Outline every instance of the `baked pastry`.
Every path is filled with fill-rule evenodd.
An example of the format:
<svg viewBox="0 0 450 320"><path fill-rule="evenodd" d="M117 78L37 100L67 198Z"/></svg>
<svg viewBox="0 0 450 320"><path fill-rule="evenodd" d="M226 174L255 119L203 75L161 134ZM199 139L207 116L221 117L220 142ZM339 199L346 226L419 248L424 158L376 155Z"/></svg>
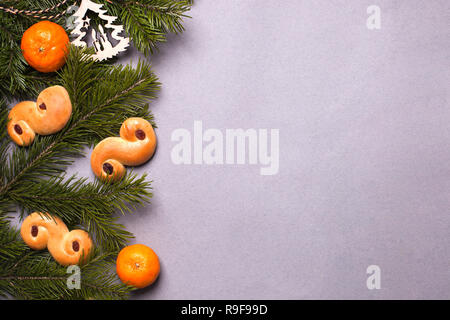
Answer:
<svg viewBox="0 0 450 320"><path fill-rule="evenodd" d="M17 104L11 109L8 116L9 120L7 127L8 134L15 143L21 146L29 146L34 140L35 134L46 135L53 134L61 130L67 124L72 112L72 106L68 92L64 87L56 85L45 89L39 94L36 102L32 101L24 101Z"/></svg>
<svg viewBox="0 0 450 320"><path fill-rule="evenodd" d="M120 137L108 137L96 145L91 155L91 166L94 173L97 177L106 180L118 180L123 177L126 171L125 166L135 166L143 164L151 158L154 153L156 146L156 136L152 126L146 119L136 118L130 118L124 121L120 129Z"/></svg>
<svg viewBox="0 0 450 320"><path fill-rule="evenodd" d="M57 262L63 266L79 264L81 258L86 259L89 255L93 246L92 240L87 232L78 229L70 231L61 219L55 216L34 212L27 217L23 222L20 231L21 236L25 243L31 248L35 250L41 250L47 247L50 253Z"/></svg>

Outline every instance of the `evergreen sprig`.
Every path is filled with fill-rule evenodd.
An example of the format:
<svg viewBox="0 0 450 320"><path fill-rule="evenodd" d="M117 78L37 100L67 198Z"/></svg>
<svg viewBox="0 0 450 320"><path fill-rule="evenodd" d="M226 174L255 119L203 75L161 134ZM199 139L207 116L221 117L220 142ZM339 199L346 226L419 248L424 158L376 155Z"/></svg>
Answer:
<svg viewBox="0 0 450 320"><path fill-rule="evenodd" d="M49 212L62 218L69 227L81 226L97 239L97 244L106 251L115 251L123 247L133 236L120 224L116 223L117 218L112 213L119 212L123 214L131 212L139 206L149 202L152 196L151 189L151 182L146 180L146 175L139 177L133 174L129 174L117 183L103 183L97 180L88 183L86 178L79 178L72 176L67 179L60 177L34 182L25 182L21 188L16 188L9 193L9 199L20 206L22 210L22 216L30 212Z"/></svg>
<svg viewBox="0 0 450 320"><path fill-rule="evenodd" d="M15 14L4 10L0 10L0 96L9 100L13 98L26 98L36 94L40 89L48 84L55 77L55 73L47 74L39 73L28 66L24 59L20 46L21 38L25 30L40 19L25 15ZM23 0L8 0L0 2L0 6L4 8L10 8L26 10L37 10L55 6L60 0L29 1ZM56 22L62 23L62 17Z"/></svg>
<svg viewBox="0 0 450 320"><path fill-rule="evenodd" d="M68 90L73 106L71 119L62 131L50 136L37 136L32 145L26 148L13 146L4 130L0 134L0 258L0 293L20 298L123 298L132 289L117 283L117 277L104 271L111 268L111 258L134 236L117 221L116 212L124 214L151 200L151 184L146 175L140 176L130 173L117 183L98 181L91 182L76 176L64 177L65 170L75 158L84 155L84 150L106 137L118 135L119 127L125 119L132 116L141 116L154 123L152 114L148 110L148 101L155 98L160 85L149 64L140 60L136 67L126 66L114 66L96 62L91 58L89 49L71 47L66 64L53 83L62 85ZM24 245L17 232L5 220L12 206L18 206L24 215L34 211L49 213L60 217L71 227L83 228L93 236L97 249L92 262L82 268L84 281L80 290L67 290L65 269L55 264L45 252L36 253ZM0 111L0 125L6 127L8 110L3 107ZM6 102L0 99L0 105Z"/></svg>
<svg viewBox="0 0 450 320"><path fill-rule="evenodd" d="M117 184L99 182L87 183L85 179L70 178L64 181L61 175L74 158L82 155L85 148L107 137L116 135L121 124L126 118L140 114L149 116L149 120L153 120L146 108L145 101L154 98L160 84L147 63L139 62L136 68L109 65L95 63L85 49L71 47L66 66L60 74L58 83L64 85L69 92L73 105L73 114L70 121L60 133L46 137L38 136L29 148L16 147L6 156L11 145L4 143L0 146L4 165L0 169L1 180L0 189L0 201L17 204L28 213L32 211L43 211L58 215L69 224L87 224L87 229L95 234L99 243L107 249L118 249L132 236L121 227L110 214L118 209L124 213L129 206L148 202L151 196L150 183L145 181L145 176L138 178L134 175L130 175Z"/></svg>
<svg viewBox="0 0 450 320"><path fill-rule="evenodd" d="M113 66L95 63L85 50L75 47L71 47L66 67L62 71L58 82L68 90L73 106L73 114L65 128L58 133L50 136L38 136L29 148L16 147L12 150L3 173L5 183L0 186L0 199L8 196L9 191L13 188L22 188L21 183L35 182L44 176L53 177L64 172L68 165L72 163L74 158L83 155L83 149L109 136L117 135L117 129L126 118L147 112L145 101L155 98L160 85L149 64L144 62L139 62L136 69L126 66ZM1 154L8 150L0 150Z"/></svg>
<svg viewBox="0 0 450 320"><path fill-rule="evenodd" d="M96 249L92 257L84 264L80 266L80 289L70 289L67 284L68 279L71 275L66 268L57 264L47 251L32 251L20 238L19 232L11 226L7 218L0 216L0 296L5 298L12 297L20 299L126 299L133 288L118 282L113 269L116 252L112 251L103 253Z"/></svg>
<svg viewBox="0 0 450 320"><path fill-rule="evenodd" d="M71 47L64 67L58 72L46 74L37 72L27 65L20 48L20 42L24 31L33 24L42 20L50 20L66 27L67 8L74 1L56 0L5 0L0 3L0 127L5 128L8 120L8 105L17 100L28 98L35 100L38 94L44 87L55 84L63 85L68 91L73 105L72 116L65 128L58 133L50 136L37 136L32 145L26 148L18 147L11 143L6 130L0 130L0 296L22 299L121 299L127 297L132 288L119 282L114 271L114 260L118 252L133 235L118 223L116 213L124 214L151 200L151 184L146 175L139 176L129 172L121 181L114 183L95 181L91 182L77 176L65 177L65 171L75 158L85 155L85 150L106 137L118 135L120 126L125 119L132 116L143 117L155 125L152 113L148 109L148 101L155 98L160 85L149 64L140 60L135 67L99 63L89 57L93 50ZM85 229L94 237L95 249L88 262L81 266L81 290L68 289L66 268L57 264L47 251L33 251L23 242L17 229L11 225L9 214L17 210L21 210L21 217L33 211L48 213L61 217L69 226ZM166 41L166 33L181 33L184 29L182 23L193 2L189 0L119 0L115 1L93 0L103 3L109 14L118 16L115 23L124 25L125 32L137 48L147 55L155 51L159 43Z"/></svg>
<svg viewBox="0 0 450 320"><path fill-rule="evenodd" d="M173 33L177 34L184 31L183 23L183 19L190 17L186 14L190 9L192 5L193 1L155 0L127 0L111 2L103 0L103 2L110 12L119 17L120 21L124 24L125 30L132 40L137 49L141 51L146 55L153 53L158 48L158 43L166 41L166 37L168 33Z"/></svg>
<svg viewBox="0 0 450 320"><path fill-rule="evenodd" d="M78 6L82 0L68 1L59 6L63 0L4 0L0 4L0 19L0 95L9 100L16 97L27 98L35 95L57 77L55 73L43 74L31 69L24 60L20 46L20 40L25 30L35 23L44 20L50 20L61 25L67 29L66 20L69 16L66 9L75 2ZM158 47L159 43L166 41L168 33L179 33L184 30L183 23L184 19L189 17L187 14L193 4L193 0L117 0L113 1L101 0L92 0L95 2L102 3L107 10L109 15L113 15L119 18L113 23L124 25L125 34L130 37L135 47L146 55L153 53ZM12 13L4 8L11 8L30 11L45 10L42 14L32 15L21 12ZM93 23L101 23L94 18Z"/></svg>
<svg viewBox="0 0 450 320"><path fill-rule="evenodd" d="M28 248L23 241L17 241L19 236L18 231L10 226L10 222L8 217L4 215L0 215L0 261L9 261L9 259L13 259L18 256L22 255Z"/></svg>

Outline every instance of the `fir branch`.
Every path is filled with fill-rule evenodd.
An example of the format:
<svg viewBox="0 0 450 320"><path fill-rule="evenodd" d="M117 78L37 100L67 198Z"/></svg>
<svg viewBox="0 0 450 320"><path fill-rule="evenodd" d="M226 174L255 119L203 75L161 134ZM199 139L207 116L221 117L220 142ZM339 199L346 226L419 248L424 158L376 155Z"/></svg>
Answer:
<svg viewBox="0 0 450 320"><path fill-rule="evenodd" d="M158 43L167 41L166 37L168 33L173 33L177 34L184 31L183 23L183 19L190 17L186 14L191 8L193 1L161 0L127 0L120 2L114 2L110 3L106 0L103 0L105 7L114 15L118 16L125 29L126 33L130 36L136 48L146 55L152 54L158 48Z"/></svg>
<svg viewBox="0 0 450 320"><path fill-rule="evenodd" d="M90 58L88 49L71 48L66 64L59 73L43 74L32 70L24 61L20 47L20 40L24 31L34 23L43 18L42 14L62 25L66 8L64 0L3 0L0 7L18 10L0 10L0 98L0 126L5 127L7 122L7 103L15 99L29 97L34 99L42 88L51 84L60 84L68 89L73 105L73 114L67 126L60 133L50 136L38 136L29 148L21 148L11 144L5 130L0 132L0 295L24 299L119 299L127 297L132 288L118 282L114 270L114 258L119 250L132 236L117 220L113 214L116 210L124 214L149 201L151 197L151 187L145 176L139 177L130 173L118 183L89 182L75 176L64 179L63 173L76 157L82 156L85 148L94 144L105 137L117 135L122 121L131 116L140 116L146 118L155 126L152 115L148 110L147 99L154 99L160 85L149 64L140 61L136 68L109 65L95 62ZM43 211L60 216L72 227L79 226L88 230L94 237L96 248L88 263L82 266L82 285L80 290L69 290L66 284L67 276L66 269L56 264L47 251L36 252L26 246L15 228L11 227L7 215L13 205L19 205L23 214L33 211ZM112 2L103 0L108 13L119 17L117 22L124 25L126 31L138 48L146 54L152 53L160 42L166 41L166 33L178 33L184 30L182 23L193 1L161 0L116 1Z"/></svg>
<svg viewBox="0 0 450 320"><path fill-rule="evenodd" d="M1 128L5 128L8 122L8 111L6 107L6 101L4 98L0 97L0 126ZM8 130L0 130L0 143L4 141L4 139L8 136L7 131ZM0 153L0 158L2 155L0 151Z"/></svg>
<svg viewBox="0 0 450 320"><path fill-rule="evenodd" d="M24 60L21 50L18 46L13 46L9 47L0 47L0 64L2 67L0 70L0 95L10 100L17 98L25 99L37 96L40 90L49 85L55 78L55 74L43 74L31 69Z"/></svg>
<svg viewBox="0 0 450 320"><path fill-rule="evenodd" d="M117 218L112 215L114 212L127 213L149 202L152 196L150 182L146 180L146 175L139 177L133 174L129 174L117 183L103 183L97 180L88 184L85 178L78 178L74 176L64 180L61 176L47 180L41 180L36 183L31 182L23 184L21 188L16 188L8 194L9 198L12 202L20 204L23 214L35 211L46 212L59 216L70 226L80 225L84 228L96 239L99 246L106 251L116 251L123 247L134 236L126 231L123 225L116 223Z"/></svg>
<svg viewBox="0 0 450 320"><path fill-rule="evenodd" d="M17 241L19 235L17 230L11 227L10 222L8 217L0 215L0 261L5 261L8 259L16 257L16 256L24 254L29 248L22 242Z"/></svg>
<svg viewBox="0 0 450 320"><path fill-rule="evenodd" d="M4 165L0 169L1 176L0 185L0 202L18 204L22 209L22 213L34 211L48 212L60 217L70 225L80 224L93 234L100 246L107 250L116 250L124 246L132 236L121 224L116 223L117 218L111 215L117 210L123 213L150 200L150 182L145 181L146 175L139 178L134 175L129 175L118 183L106 184L98 182L88 183L83 179L72 177L65 181L61 175L74 158L82 155L84 148L108 136L117 135L122 122L130 116L143 116L153 123L153 117L144 101L155 97L154 93L159 89L159 84L148 64L139 62L136 68L109 65L94 63L86 50L72 47L65 67L59 76L61 84L67 88L73 103L73 115L65 129L61 133L46 137L38 137L29 148L14 147L7 157L5 145Z"/></svg>
<svg viewBox="0 0 450 320"><path fill-rule="evenodd" d="M24 60L20 46L21 39L24 31L34 23L41 20L26 16L21 16L8 11L0 11L0 67L0 94L10 101L16 98L28 98L36 95L44 86L48 86L55 77L55 73L46 74L35 71ZM42 5L49 4L55 5L59 2L58 0L44 1L2 1L1 6L5 7L9 7L13 6L18 9L27 10L40 9ZM64 22L62 20L54 21L58 23Z"/></svg>
<svg viewBox="0 0 450 320"><path fill-rule="evenodd" d="M9 147L9 142L7 139L8 134L6 130L2 129L4 130L0 130L0 186L7 182L5 180L7 170L6 164ZM8 121L8 111L6 108L6 104L5 99L0 97L0 128L6 128ZM1 207L2 201L0 196L0 218L2 213Z"/></svg>
<svg viewBox="0 0 450 320"><path fill-rule="evenodd" d="M115 269L115 259L117 255L116 251L108 254L96 254L92 260L86 264L82 266L82 280L81 287L77 295L80 297L86 297L90 296L90 299L124 299L128 298L128 294L136 288L134 288L117 281L117 277Z"/></svg>
<svg viewBox="0 0 450 320"><path fill-rule="evenodd" d="M114 259L117 253L116 251L101 253L98 249L94 250L93 254L85 264L81 265L81 278L80 289L68 289L67 280L70 275L65 267L58 265L47 251L32 251L20 238L19 232L10 226L6 218L0 217L0 236L9 235L8 239L0 238L0 296L6 297L10 296L21 299L125 299L133 288L121 283L114 271Z"/></svg>
<svg viewBox="0 0 450 320"><path fill-rule="evenodd" d="M110 66L99 64L94 64L84 49L71 47L66 66L60 75L61 83L68 90L72 100L74 109L72 117L65 129L55 135L43 137L39 136L29 148L16 147L8 158L8 171L5 178L6 183L0 186L0 198L6 196L12 188L21 188L20 183L33 182L44 176L53 177L60 174L72 163L74 158L83 154L83 147L91 145L109 136L118 134L112 134L112 130L118 127L123 119L144 111L145 101L156 97L155 94L160 85L148 64L140 61L135 70L128 66Z"/></svg>
<svg viewBox="0 0 450 320"><path fill-rule="evenodd" d="M11 7L15 10L0 10L0 65L5 67L0 69L0 94L6 97L10 101L16 98L29 98L36 95L45 86L50 85L55 77L54 73L47 74L36 72L24 61L20 47L21 38L25 30L33 24L45 18L61 25L67 29L65 25L66 13L70 1L62 4L63 0L38 0L34 1L22 0L7 0L2 2L1 7L6 8ZM185 0L124 0L120 1L96 0L102 2L110 15L118 16L117 24L123 24L125 31L137 48L146 55L153 53L157 48L159 43L167 41L167 33L179 33L184 30L183 19L188 18L187 12L191 9L193 1ZM39 12L45 16L35 16L36 12Z"/></svg>

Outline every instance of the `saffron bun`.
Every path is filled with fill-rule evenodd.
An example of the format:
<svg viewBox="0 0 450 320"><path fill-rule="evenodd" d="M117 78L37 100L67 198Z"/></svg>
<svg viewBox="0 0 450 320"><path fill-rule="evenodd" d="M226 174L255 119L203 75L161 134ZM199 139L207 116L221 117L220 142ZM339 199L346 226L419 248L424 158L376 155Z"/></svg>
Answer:
<svg viewBox="0 0 450 320"><path fill-rule="evenodd" d="M62 220L55 216L35 212L26 217L21 226L20 233L23 240L29 247L35 250L41 250L48 248L49 252L58 263L64 266L73 265L77 264L86 260L91 252L93 245L92 241L88 233L79 229L70 231Z"/></svg>
<svg viewBox="0 0 450 320"><path fill-rule="evenodd" d="M9 112L7 130L10 137L18 146L29 146L34 140L36 134L43 135L48 135L53 134L61 130L67 123L72 113L72 106L68 92L64 87L56 85L45 89L39 94L37 101L22 101L15 105Z"/></svg>
<svg viewBox="0 0 450 320"><path fill-rule="evenodd" d="M156 136L152 126L146 119L134 117L124 121L120 129L120 137L108 137L96 145L91 155L91 166L95 175L101 179L106 180L118 180L122 178L126 171L125 166L138 166L148 161L154 154L156 147Z"/></svg>

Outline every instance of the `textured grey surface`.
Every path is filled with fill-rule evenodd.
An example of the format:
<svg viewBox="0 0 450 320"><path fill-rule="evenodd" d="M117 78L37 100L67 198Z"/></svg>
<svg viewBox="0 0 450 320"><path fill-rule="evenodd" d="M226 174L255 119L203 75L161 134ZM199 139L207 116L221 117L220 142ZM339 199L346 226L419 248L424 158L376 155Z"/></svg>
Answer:
<svg viewBox="0 0 450 320"><path fill-rule="evenodd" d="M157 122L158 149L154 158L136 171L149 173L154 182L153 204L120 220L136 235L136 242L150 245L161 258L162 274L155 285L134 295L138 299L210 299L393 298L450 298L450 107L449 103L450 1L385 0L317 1L197 0L183 35L172 37L151 60L163 86L160 96L152 106ZM257 165L174 165L171 160L171 134L177 127L192 130L194 120L202 120L204 128L280 128L280 169L277 175L261 176ZM381 267L381 290L368 290L366 286L366 267L373 264ZM373 4L381 6L381 30L371 31L366 28L367 7ZM87 157L77 162L69 171L93 178ZM123 61L139 56L131 51Z"/></svg>

